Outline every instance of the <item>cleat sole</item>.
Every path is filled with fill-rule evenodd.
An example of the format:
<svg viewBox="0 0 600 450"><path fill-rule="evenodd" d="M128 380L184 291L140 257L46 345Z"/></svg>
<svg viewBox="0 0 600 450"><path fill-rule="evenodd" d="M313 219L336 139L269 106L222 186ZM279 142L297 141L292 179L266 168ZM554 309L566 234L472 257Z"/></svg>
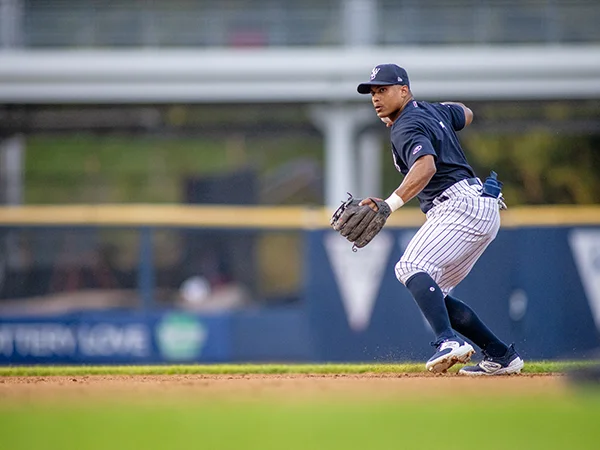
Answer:
<svg viewBox="0 0 600 450"><path fill-rule="evenodd" d="M450 353L442 357L435 361L426 363L426 369L433 373L446 373L449 368L459 363L464 364L470 361L471 357L475 352L472 346L468 344L465 344L455 352Z"/></svg>

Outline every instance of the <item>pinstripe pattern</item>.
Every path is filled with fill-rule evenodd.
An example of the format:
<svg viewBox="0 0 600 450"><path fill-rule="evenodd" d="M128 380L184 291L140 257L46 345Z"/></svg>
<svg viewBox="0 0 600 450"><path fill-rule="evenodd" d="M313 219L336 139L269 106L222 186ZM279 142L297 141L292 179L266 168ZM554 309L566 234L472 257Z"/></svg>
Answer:
<svg viewBox="0 0 600 450"><path fill-rule="evenodd" d="M395 270L397 277L403 284L413 275L419 272L426 272L436 281L445 296L465 278L484 251L496 236L500 225L499 205L495 198L481 197L481 185L471 185L464 179L447 189L434 201L434 207L427 212L425 224L421 227L410 242L403 255L396 265ZM439 201L440 197L448 197L447 201Z"/></svg>

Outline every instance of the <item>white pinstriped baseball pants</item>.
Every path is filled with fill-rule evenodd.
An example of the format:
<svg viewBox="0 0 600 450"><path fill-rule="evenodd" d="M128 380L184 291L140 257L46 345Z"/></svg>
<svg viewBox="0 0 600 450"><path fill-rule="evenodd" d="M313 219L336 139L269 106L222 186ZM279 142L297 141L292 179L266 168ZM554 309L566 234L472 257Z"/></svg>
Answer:
<svg viewBox="0 0 600 450"><path fill-rule="evenodd" d="M434 205L426 214L427 220L411 240L401 258L395 266L395 272L398 280L404 284L412 276L420 272L426 272L434 279L445 296L465 278L484 251L496 236L500 225L499 205L497 199L481 196L481 184L469 184L468 180L462 180L448 188L434 201ZM437 200L444 196L449 199L443 201Z"/></svg>

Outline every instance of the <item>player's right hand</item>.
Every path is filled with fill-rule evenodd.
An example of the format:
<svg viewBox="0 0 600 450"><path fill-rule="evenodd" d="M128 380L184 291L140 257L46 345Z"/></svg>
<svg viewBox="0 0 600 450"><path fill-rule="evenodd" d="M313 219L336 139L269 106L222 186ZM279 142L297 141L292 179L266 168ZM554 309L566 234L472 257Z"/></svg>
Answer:
<svg viewBox="0 0 600 450"><path fill-rule="evenodd" d="M391 127L393 125L393 121L388 117L380 117L380 120L386 124L386 127Z"/></svg>

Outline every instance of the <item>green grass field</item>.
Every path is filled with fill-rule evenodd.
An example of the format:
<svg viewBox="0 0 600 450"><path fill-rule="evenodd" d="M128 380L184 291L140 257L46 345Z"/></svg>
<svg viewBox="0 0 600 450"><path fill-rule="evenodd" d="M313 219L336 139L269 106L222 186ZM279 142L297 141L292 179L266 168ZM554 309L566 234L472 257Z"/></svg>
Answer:
<svg viewBox="0 0 600 450"><path fill-rule="evenodd" d="M0 376L15 376L96 375L157 375L200 374L214 375L223 374L353 374L376 373L417 373L425 371L423 363L407 363L405 364L234 364L188 365L117 366L24 366L0 367ZM532 362L528 361L522 373L536 374L549 373L559 373L596 364L592 361L542 361ZM451 372L459 369L455 367Z"/></svg>
<svg viewBox="0 0 600 450"><path fill-rule="evenodd" d="M57 407L42 406L1 409L0 427L4 449L182 449L374 449L378 448L431 449L435 448L462 449L483 447L490 449L597 449L600 436L598 425L600 419L599 398L581 398L567 400L515 399L470 404L453 401L425 402L409 401L402 403L386 401L336 404L324 402L289 404L273 402L233 404L208 403L200 406L191 404L167 405L140 405Z"/></svg>
<svg viewBox="0 0 600 450"><path fill-rule="evenodd" d="M329 379L331 383L351 381L359 391L362 384L382 382L381 389L416 378L401 378L401 374L423 372L423 364L391 365L363 365L329 364L324 365L238 365L116 367L12 367L0 369L0 449L3 449L222 449L342 449L346 450L397 449L597 449L600 441L600 389L569 387L558 392L549 386L547 394L543 384L556 377L533 377L542 384L536 391L507 390L505 395L494 391L490 379L467 379L455 376L419 378L420 390L398 394L359 395L345 389L342 396L325 391L305 396L247 395L236 399L234 395L202 396L193 385L181 395L152 397L157 391L143 391L143 383L132 387L133 398L108 394L106 398L85 395L89 385L55 383L53 397L36 396L36 389L21 379L24 396L10 397L11 376L31 376L42 388L59 375L68 383L73 376L108 375L109 385L114 375L139 375L141 379L158 375L173 375L177 376L223 374L350 374L345 377ZM575 362L529 363L526 370L531 374L564 372L588 364ZM271 394L286 383L293 388L297 379L287 380L284 375L270 384ZM440 380L449 387L459 380L463 390L438 392ZM504 388L532 377L501 377ZM253 380L236 377L232 388ZM360 374L379 374L387 377L372 379ZM311 378L303 378L304 386L312 384ZM221 377L219 383L227 386L227 377ZM162 377L161 386L167 389L168 382ZM63 389L70 394L64 399L60 398Z"/></svg>

